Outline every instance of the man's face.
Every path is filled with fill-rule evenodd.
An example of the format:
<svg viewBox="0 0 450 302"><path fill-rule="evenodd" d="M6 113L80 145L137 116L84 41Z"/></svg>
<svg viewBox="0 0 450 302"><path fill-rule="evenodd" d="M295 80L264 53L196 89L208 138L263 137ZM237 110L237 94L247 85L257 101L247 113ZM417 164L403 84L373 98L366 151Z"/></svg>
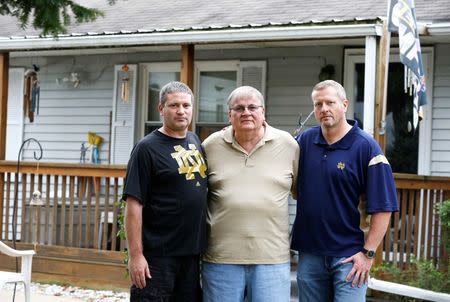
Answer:
<svg viewBox="0 0 450 302"><path fill-rule="evenodd" d="M159 104L159 110L160 114L163 118L163 122L165 126L173 131L181 131L186 130L191 122L192 118L192 104L191 95L186 93L173 93L167 95L166 101L163 105Z"/></svg>
<svg viewBox="0 0 450 302"><path fill-rule="evenodd" d="M229 116L229 121L233 127L236 132L256 130L262 127L264 122L265 118L264 119L265 110L260 101L256 98L249 96L233 100L230 105Z"/></svg>
<svg viewBox="0 0 450 302"><path fill-rule="evenodd" d="M345 114L347 110L348 104L348 100L341 100L333 87L326 87L326 88L312 92L312 96L314 107L314 112L316 120L320 123L322 127L327 128L333 128L339 126L345 119Z"/></svg>

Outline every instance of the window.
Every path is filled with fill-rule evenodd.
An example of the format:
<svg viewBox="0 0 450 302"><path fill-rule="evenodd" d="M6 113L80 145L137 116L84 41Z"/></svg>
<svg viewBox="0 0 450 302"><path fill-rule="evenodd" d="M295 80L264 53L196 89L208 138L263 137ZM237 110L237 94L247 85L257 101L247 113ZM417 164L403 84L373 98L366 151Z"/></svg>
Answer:
<svg viewBox="0 0 450 302"><path fill-rule="evenodd" d="M143 106L142 111L144 115L143 117L144 123L143 136L162 126L161 118L158 111L159 95L160 89L166 84L171 81L179 81L180 77L180 63L147 63L141 65L142 69L142 90L143 100L141 103Z"/></svg>
<svg viewBox="0 0 450 302"><path fill-rule="evenodd" d="M250 85L256 88L265 94L265 79L266 61L246 61L228 60L226 61L199 61L195 63L195 87L193 92L195 96L194 109L194 117L192 123L192 128L199 136L201 140L205 139L211 133L219 130L228 125L228 109L227 100L230 93L237 87L243 85ZM170 62L166 63L144 63L140 65L141 71L140 94L141 98L140 105L142 131L140 131L141 137L160 127L162 123L158 112L159 92L162 86L168 82L180 79L180 63L176 62Z"/></svg>
<svg viewBox="0 0 450 302"><path fill-rule="evenodd" d="M227 100L230 93L238 86L239 61L231 61L211 62L207 61L205 62L197 62L196 67L196 81L197 85L196 89L197 103L196 125L195 129L201 140L205 138L210 134L228 125L228 109Z"/></svg>

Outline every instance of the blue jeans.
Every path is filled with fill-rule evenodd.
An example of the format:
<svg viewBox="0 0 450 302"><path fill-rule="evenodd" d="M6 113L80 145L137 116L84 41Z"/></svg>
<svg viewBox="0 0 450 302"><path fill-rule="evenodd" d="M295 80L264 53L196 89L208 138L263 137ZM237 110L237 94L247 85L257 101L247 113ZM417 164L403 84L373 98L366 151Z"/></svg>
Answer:
<svg viewBox="0 0 450 302"><path fill-rule="evenodd" d="M351 281L346 283L345 278L352 268L352 263L341 264L345 257L337 257L321 256L299 252L299 257L297 271L297 280L299 292L299 302L320 302L324 301L345 302L351 301L356 302L365 301L367 286L367 282L360 288L356 285L351 288Z"/></svg>
<svg viewBox="0 0 450 302"><path fill-rule="evenodd" d="M247 301L252 302L288 302L290 299L290 263L274 264L241 265L229 264L219 264L207 262L203 262L202 273L203 302L239 302L244 301L244 290L247 289Z"/></svg>

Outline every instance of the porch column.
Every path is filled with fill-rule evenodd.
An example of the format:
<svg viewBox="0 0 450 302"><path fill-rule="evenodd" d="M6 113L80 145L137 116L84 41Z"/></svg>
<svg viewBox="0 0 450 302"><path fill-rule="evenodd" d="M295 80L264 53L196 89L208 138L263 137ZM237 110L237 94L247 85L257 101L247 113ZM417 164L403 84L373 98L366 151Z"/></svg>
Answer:
<svg viewBox="0 0 450 302"><path fill-rule="evenodd" d="M7 110L8 88L8 84L9 62L9 53L0 53L0 160L4 160L6 152L6 137L7 115Z"/></svg>
<svg viewBox="0 0 450 302"><path fill-rule="evenodd" d="M194 45L192 44L186 44L181 46L181 62L180 81L186 84L187 85L193 90L194 62Z"/></svg>
<svg viewBox="0 0 450 302"><path fill-rule="evenodd" d="M181 64L180 77L180 81L184 83L191 88L192 91L194 91L194 47L196 47L192 44L183 44L185 45L181 45ZM189 130L192 130L192 122L189 126ZM193 115L193 119L194 121L194 117Z"/></svg>
<svg viewBox="0 0 450 302"><path fill-rule="evenodd" d="M9 53L0 53L0 160L5 160L6 148L6 137L7 115L8 84L9 66ZM0 172L0 238L3 231L3 218L4 194L4 174ZM6 236L7 239L7 233Z"/></svg>
<svg viewBox="0 0 450 302"><path fill-rule="evenodd" d="M388 26L387 21L384 21L383 26L383 31L382 36L377 39L377 53L376 76L375 103L375 127L374 138L379 144L384 153L385 151L385 139L386 125L385 121L387 106L387 86L389 65L390 45L390 33L388 30Z"/></svg>
<svg viewBox="0 0 450 302"><path fill-rule="evenodd" d="M364 99L364 130L372 136L374 135L374 118L375 96L375 89L376 67L376 48L377 40L375 36L366 36L365 45L365 66Z"/></svg>

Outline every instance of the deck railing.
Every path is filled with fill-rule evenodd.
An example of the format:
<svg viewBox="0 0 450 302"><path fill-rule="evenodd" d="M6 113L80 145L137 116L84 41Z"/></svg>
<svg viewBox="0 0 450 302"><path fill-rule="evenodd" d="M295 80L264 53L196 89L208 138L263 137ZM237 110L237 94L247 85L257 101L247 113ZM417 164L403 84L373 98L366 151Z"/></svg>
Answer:
<svg viewBox="0 0 450 302"><path fill-rule="evenodd" d="M407 268L415 260L431 260L436 264L440 259L448 261L448 253L440 243L441 233L441 222L437 211L436 206L442 203L450 198L450 177L432 177L404 174L395 174L395 178L399 207L400 211L392 215L390 226L383 241L381 248L382 252L379 261L386 263L390 263L400 268Z"/></svg>
<svg viewBox="0 0 450 302"><path fill-rule="evenodd" d="M119 200L125 174L125 166L47 163L25 162L21 164L19 175L16 175L16 162L0 161L0 202L0 214L0 236L2 240L12 240L14 192L18 190L16 221L16 240L21 242L118 251L125 249L125 243L116 236L118 229ZM395 174L400 211L393 215L390 226L381 246L381 252L378 261L388 262L403 268L407 267L414 259L430 259L435 261L448 256L440 244L441 228L439 217L436 211L436 205L450 199L450 177L426 177L414 175ZM42 191L44 206L30 206L29 201L34 190Z"/></svg>
<svg viewBox="0 0 450 302"><path fill-rule="evenodd" d="M122 165L97 165L25 162L21 163L18 176L16 172L16 162L0 161L0 201L0 214L0 236L2 240L12 240L14 224L16 227L15 240L25 243L101 249L106 250L124 250L126 243L117 237L119 208L118 203L126 167ZM30 201L35 190L40 190L43 206L30 205ZM13 216L14 198L17 204L15 214ZM17 198L14 197L17 189Z"/></svg>

